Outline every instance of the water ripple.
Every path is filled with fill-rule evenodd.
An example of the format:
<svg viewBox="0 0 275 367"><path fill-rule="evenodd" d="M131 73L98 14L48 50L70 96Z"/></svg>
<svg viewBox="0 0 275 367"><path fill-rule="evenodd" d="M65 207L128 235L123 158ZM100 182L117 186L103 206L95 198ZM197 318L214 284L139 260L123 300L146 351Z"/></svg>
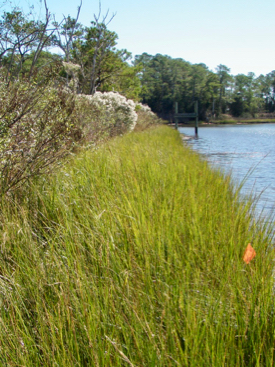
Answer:
<svg viewBox="0 0 275 367"><path fill-rule="evenodd" d="M267 216L275 207L275 175L274 171L275 157L275 124L255 124L251 125L237 125L209 126L199 128L199 138L186 140L186 144L191 145L193 149L202 154L212 165L217 166L231 173L236 182L241 182L245 177L246 180L242 190L243 194L249 194L252 192L259 197L257 208L260 213L263 209ZM194 128L179 128L181 133L191 136L194 134Z"/></svg>

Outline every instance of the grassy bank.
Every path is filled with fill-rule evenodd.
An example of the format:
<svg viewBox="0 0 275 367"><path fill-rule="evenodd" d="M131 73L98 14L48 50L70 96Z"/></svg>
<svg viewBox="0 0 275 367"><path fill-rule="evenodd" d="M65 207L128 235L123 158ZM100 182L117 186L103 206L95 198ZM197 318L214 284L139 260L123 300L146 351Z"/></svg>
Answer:
<svg viewBox="0 0 275 367"><path fill-rule="evenodd" d="M139 366L273 366L275 321L274 316L273 281L274 251L265 226L254 222L250 212L250 203L241 203L230 180L213 171L196 155L184 147L177 132L167 127L159 127L140 133L133 133L114 140L92 152L85 152L75 158L59 172L34 184L25 194L24 199L2 202L1 232L0 289L1 293L0 364L4 366ZM242 259L244 249L250 241L257 252L256 258L247 266Z"/></svg>

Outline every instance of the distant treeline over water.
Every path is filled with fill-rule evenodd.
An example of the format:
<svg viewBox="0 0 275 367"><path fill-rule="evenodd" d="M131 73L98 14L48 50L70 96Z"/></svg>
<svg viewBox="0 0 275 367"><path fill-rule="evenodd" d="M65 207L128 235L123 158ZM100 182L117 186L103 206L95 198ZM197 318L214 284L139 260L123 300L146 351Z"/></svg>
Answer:
<svg viewBox="0 0 275 367"><path fill-rule="evenodd" d="M275 98L275 72L274 70L266 75L261 75L257 77L252 71L246 75L240 74L234 76L230 74L230 68L224 65L218 65L214 72L210 70L204 63L192 64L180 58L174 59L168 56L159 54L154 56L144 53L135 57L135 65L142 64L141 78L142 86L142 96L143 102L148 104L159 116L171 120L174 113L174 104L176 100L179 104L179 112L193 112L195 99L199 101L199 107L200 119L204 120L208 120L220 117L225 114L237 117L251 118L258 117L262 114L267 117L273 117L275 109L274 96Z"/></svg>

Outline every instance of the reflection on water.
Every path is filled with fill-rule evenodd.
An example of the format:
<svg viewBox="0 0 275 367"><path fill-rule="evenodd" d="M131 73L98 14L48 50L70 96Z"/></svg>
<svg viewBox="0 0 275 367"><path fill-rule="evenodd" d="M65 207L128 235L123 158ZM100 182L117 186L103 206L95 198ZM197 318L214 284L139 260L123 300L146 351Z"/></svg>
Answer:
<svg viewBox="0 0 275 367"><path fill-rule="evenodd" d="M252 125L240 125L208 126L199 128L198 138L191 139L186 141L195 150L204 155L211 164L219 166L227 172L231 172L234 179L239 183L248 175L243 188L243 193L253 193L259 196L258 209L260 212L263 208L266 214L268 214L275 209L275 124L254 124ZM180 133L192 136L194 135L194 128L188 127L179 128Z"/></svg>

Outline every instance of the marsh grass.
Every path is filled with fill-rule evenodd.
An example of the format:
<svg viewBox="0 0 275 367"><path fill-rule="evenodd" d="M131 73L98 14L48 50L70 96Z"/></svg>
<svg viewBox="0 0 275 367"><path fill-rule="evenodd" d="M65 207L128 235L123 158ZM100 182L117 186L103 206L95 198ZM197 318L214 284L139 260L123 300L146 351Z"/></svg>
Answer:
<svg viewBox="0 0 275 367"><path fill-rule="evenodd" d="M167 127L159 127L117 138L94 151L87 151L72 158L68 165L58 172L33 184L23 199L2 202L0 280L1 317L0 340L0 364L4 366L233 366L274 366L274 281L273 277L274 257L270 224L253 219L253 202L242 201L230 178L210 169L206 162L183 145L178 133ZM257 252L255 259L247 266L242 259L244 249L250 242Z"/></svg>

